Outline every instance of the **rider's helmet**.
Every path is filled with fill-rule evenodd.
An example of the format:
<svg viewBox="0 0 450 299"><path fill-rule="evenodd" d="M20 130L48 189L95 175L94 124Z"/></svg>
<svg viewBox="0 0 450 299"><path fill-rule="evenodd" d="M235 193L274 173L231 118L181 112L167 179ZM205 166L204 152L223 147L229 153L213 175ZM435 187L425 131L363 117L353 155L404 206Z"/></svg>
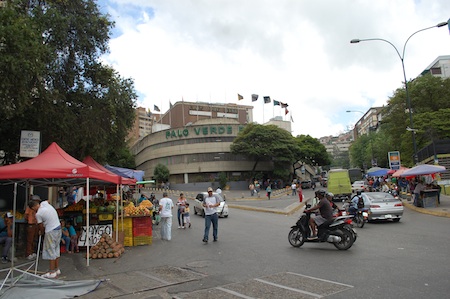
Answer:
<svg viewBox="0 0 450 299"><path fill-rule="evenodd" d="M325 196L326 193L325 190L321 189L317 191L316 194L319 195Z"/></svg>
<svg viewBox="0 0 450 299"><path fill-rule="evenodd" d="M327 191L326 196L329 197L333 198L334 196L334 194L330 192L328 192Z"/></svg>

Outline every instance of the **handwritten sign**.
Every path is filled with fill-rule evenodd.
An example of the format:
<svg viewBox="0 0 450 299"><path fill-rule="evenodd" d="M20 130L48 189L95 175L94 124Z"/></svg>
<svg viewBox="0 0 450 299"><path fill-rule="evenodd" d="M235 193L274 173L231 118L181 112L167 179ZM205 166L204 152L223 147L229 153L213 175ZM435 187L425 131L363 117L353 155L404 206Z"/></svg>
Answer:
<svg viewBox="0 0 450 299"><path fill-rule="evenodd" d="M95 225L89 226L89 246L93 246L99 242L101 237L103 234L107 234L112 237L113 227L112 229L112 224L107 224L109 225ZM87 241L87 231L86 226L83 226L82 229L80 237L78 241L78 246L87 246L88 242Z"/></svg>

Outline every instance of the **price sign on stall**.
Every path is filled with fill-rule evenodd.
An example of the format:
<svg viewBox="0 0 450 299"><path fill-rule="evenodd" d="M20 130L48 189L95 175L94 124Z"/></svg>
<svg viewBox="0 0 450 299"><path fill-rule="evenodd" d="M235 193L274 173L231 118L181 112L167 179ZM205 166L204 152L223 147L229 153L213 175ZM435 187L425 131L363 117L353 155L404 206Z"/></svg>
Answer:
<svg viewBox="0 0 450 299"><path fill-rule="evenodd" d="M112 237L112 224L107 224L109 225L95 225L89 226L89 246L93 246L99 242L102 235L106 234ZM82 226L82 231L80 237L78 241L78 246L87 246L88 242L87 237L87 231L86 226Z"/></svg>

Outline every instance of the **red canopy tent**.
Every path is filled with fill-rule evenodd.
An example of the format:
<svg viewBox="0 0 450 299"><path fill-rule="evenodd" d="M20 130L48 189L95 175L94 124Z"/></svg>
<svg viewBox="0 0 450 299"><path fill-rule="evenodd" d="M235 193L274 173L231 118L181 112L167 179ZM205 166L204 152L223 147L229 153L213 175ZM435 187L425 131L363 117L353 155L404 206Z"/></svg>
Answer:
<svg viewBox="0 0 450 299"><path fill-rule="evenodd" d="M112 172L100 164L96 161L90 156L87 156L82 162L85 164L97 169L103 171L116 177L118 177L119 181L118 180L117 184L122 184L126 185L135 184L136 182L136 180L135 179L127 178L120 176Z"/></svg>
<svg viewBox="0 0 450 299"><path fill-rule="evenodd" d="M86 181L86 190L89 190L90 179L117 184L119 181L118 175L112 175L81 162L68 154L54 142L48 148L35 158L19 163L0 167L0 181L7 181L10 183L15 183L14 199L13 208L15 215L16 209L16 197L17 183L21 181L33 185L56 185L79 184L81 180ZM86 222L87 232L87 238L89 241L89 201L88 199L86 208L87 212ZM87 242L87 252L89 252L89 242ZM89 265L89 255L87 255L87 265ZM15 225L13 225L13 236L15 232Z"/></svg>

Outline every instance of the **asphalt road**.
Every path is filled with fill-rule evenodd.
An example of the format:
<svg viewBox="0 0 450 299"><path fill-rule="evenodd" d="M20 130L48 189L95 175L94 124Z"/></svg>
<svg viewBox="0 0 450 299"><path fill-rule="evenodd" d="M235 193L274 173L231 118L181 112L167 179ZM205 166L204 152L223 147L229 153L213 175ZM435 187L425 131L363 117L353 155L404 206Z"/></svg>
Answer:
<svg viewBox="0 0 450 299"><path fill-rule="evenodd" d="M306 243L300 248L292 248L286 239L290 228L300 215L300 211L288 216L279 214L230 208L230 217L219 220L219 241L205 244L201 241L204 227L203 218L197 215L191 215L192 229L177 229L176 218L173 227L171 241L162 241L159 237L158 226L154 227L153 245L149 246L127 247L126 253L117 259L92 260L87 268L81 254L63 255L61 259L62 280L97 278L105 280L97 290L80 298L322 298L449 298L450 286L448 249L450 245L448 234L450 219L428 215L405 209L404 218L398 223L370 223L358 230L358 240L348 251L339 251L330 243ZM47 266L44 260L39 267Z"/></svg>

